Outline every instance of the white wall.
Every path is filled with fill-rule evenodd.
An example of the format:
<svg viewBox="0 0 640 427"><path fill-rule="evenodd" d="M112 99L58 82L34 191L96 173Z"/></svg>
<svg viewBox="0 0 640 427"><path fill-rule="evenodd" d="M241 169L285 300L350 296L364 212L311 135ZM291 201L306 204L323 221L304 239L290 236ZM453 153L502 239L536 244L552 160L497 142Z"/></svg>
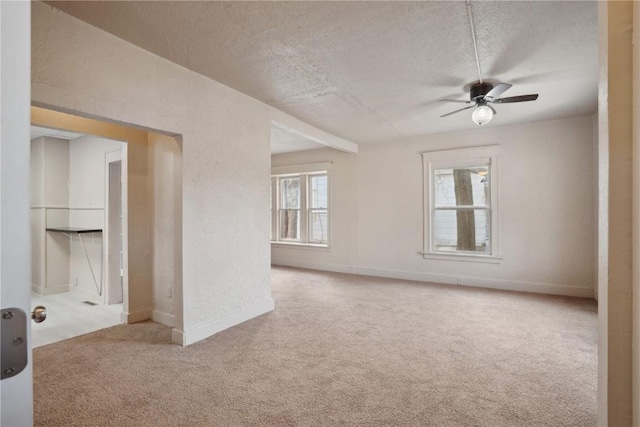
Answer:
<svg viewBox="0 0 640 427"><path fill-rule="evenodd" d="M332 247L330 252L273 247L272 263L429 281L593 297L594 284L594 226L593 117L568 119L501 127L495 126L468 132L433 135L371 146L361 144L359 155L347 155L330 149L272 156L272 163L275 167L332 160ZM499 206L502 263L498 264L431 260L424 259L419 253L423 244L423 181L421 151L499 144Z"/></svg>
<svg viewBox="0 0 640 427"><path fill-rule="evenodd" d="M182 139L183 200L182 221L183 275L181 295L177 297L183 317L177 319L173 340L182 344L189 344L274 308L270 293L269 200L270 150L270 111L264 104L211 80L184 69L41 3L32 5L32 99L37 104L120 122L180 135ZM129 229L143 223L147 208L133 204L138 200L129 200ZM137 278L129 265L129 279L145 281L140 288L149 293L146 282L151 280L145 266ZM147 188L146 176L138 179ZM129 159L136 156L129 145ZM136 238L140 245L147 245L143 238ZM139 178L129 170L131 181Z"/></svg>
<svg viewBox="0 0 640 427"><path fill-rule="evenodd" d="M175 139L171 137L149 133L149 168L151 177L150 184L150 204L152 208L152 230L151 235L153 251L153 295L154 307L152 316L155 321L172 326L175 326L174 293L176 278L176 266L180 261L175 256L181 251L175 233L177 225L175 206L179 206L178 202L177 187L181 186L181 173L179 167L181 156L181 151Z"/></svg>
<svg viewBox="0 0 640 427"><path fill-rule="evenodd" d="M106 152L120 151L124 147L122 142L91 136L86 136L69 141L69 176L70 180L69 187L69 207L74 208L88 208L105 209L105 156Z"/></svg>
<svg viewBox="0 0 640 427"><path fill-rule="evenodd" d="M68 187L69 165L69 141L64 139L49 137L40 137L31 141L30 180L30 192L31 208L66 206L69 198Z"/></svg>
<svg viewBox="0 0 640 427"><path fill-rule="evenodd" d="M61 227L68 226L69 214L67 210L69 195L69 140L49 137L35 138L31 143L30 182L30 189L31 211L30 215L32 252L31 253L32 291L45 295L67 292L69 288L69 238L62 234L45 232L45 227Z"/></svg>

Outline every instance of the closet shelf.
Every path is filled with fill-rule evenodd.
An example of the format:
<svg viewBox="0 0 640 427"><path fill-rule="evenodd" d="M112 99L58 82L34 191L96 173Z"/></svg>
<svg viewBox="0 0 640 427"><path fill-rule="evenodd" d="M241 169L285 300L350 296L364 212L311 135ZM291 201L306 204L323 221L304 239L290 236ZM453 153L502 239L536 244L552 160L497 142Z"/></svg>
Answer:
<svg viewBox="0 0 640 427"><path fill-rule="evenodd" d="M87 233L102 233L103 229L89 228L66 227L57 227L53 228L46 228L46 231L66 233L82 234Z"/></svg>
<svg viewBox="0 0 640 427"><path fill-rule="evenodd" d="M102 276L100 276L100 284L98 284L91 261L82 237L82 234L93 233L102 233L103 229L92 228L64 227L57 227L53 228L46 228L46 231L63 233L71 239L73 234L77 235L88 263L92 276L95 285L99 295L102 296Z"/></svg>

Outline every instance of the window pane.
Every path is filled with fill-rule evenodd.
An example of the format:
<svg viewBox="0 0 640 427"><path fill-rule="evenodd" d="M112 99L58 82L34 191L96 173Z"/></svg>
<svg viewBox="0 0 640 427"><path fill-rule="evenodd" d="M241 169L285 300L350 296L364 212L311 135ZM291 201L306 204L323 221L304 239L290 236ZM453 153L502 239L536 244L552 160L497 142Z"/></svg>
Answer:
<svg viewBox="0 0 640 427"><path fill-rule="evenodd" d="M310 199L309 204L310 208L319 208L328 209L328 193L327 191L328 187L327 182L328 184L327 175L310 175Z"/></svg>
<svg viewBox="0 0 640 427"><path fill-rule="evenodd" d="M489 206L489 165L476 166L478 167L460 168L436 169L434 172L434 194L436 207L453 206Z"/></svg>
<svg viewBox="0 0 640 427"><path fill-rule="evenodd" d="M477 252L490 254L490 228L489 211L485 210L462 209L458 210L436 210L434 217L434 251L459 252Z"/></svg>
<svg viewBox="0 0 640 427"><path fill-rule="evenodd" d="M279 211L280 217L280 239L285 240L300 240L300 231L299 210L283 210L285 209Z"/></svg>
<svg viewBox="0 0 640 427"><path fill-rule="evenodd" d="M311 224L310 231L310 241L317 243L326 243L328 234L328 215L327 211L312 211L310 217L311 217L310 224Z"/></svg>
<svg viewBox="0 0 640 427"><path fill-rule="evenodd" d="M280 181L281 203L280 207L283 209L300 209L300 177L292 177L290 178L281 178Z"/></svg>

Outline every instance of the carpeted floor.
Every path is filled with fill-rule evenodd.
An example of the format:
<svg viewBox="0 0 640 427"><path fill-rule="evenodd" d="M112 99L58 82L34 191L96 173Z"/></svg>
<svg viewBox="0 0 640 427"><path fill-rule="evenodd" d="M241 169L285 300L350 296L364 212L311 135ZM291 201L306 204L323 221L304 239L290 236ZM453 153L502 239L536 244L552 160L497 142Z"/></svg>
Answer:
<svg viewBox="0 0 640 427"><path fill-rule="evenodd" d="M186 348L171 345L169 328L151 322L120 326L34 349L35 424L39 426L479 426L596 426L596 302L591 300L516 293L280 268L273 268L272 281L276 310Z"/></svg>

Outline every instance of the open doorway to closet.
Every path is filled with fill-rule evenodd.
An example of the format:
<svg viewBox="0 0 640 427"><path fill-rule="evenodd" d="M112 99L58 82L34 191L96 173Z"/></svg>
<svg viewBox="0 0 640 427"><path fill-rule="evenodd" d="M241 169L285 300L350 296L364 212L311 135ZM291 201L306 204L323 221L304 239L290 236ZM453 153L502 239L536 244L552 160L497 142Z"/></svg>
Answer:
<svg viewBox="0 0 640 427"><path fill-rule="evenodd" d="M122 322L124 273L122 262L124 250L122 232L125 227L126 191L123 187L122 162L127 157L127 147L125 142L71 131L39 126L31 126L31 169L32 297L34 304L46 306L49 320L33 328L33 342L35 347L116 325Z"/></svg>

